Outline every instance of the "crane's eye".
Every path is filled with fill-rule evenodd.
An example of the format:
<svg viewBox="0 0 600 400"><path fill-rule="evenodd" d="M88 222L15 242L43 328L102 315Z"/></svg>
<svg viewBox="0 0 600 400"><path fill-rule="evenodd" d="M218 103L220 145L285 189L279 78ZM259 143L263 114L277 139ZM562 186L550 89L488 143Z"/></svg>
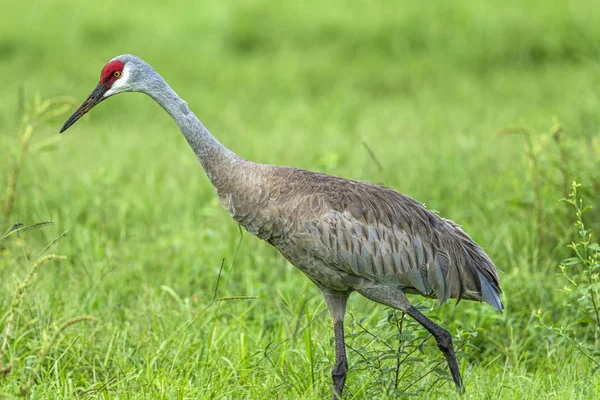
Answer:
<svg viewBox="0 0 600 400"><path fill-rule="evenodd" d="M121 71L117 71L119 70L113 72L113 76L116 78L118 78L122 75Z"/></svg>

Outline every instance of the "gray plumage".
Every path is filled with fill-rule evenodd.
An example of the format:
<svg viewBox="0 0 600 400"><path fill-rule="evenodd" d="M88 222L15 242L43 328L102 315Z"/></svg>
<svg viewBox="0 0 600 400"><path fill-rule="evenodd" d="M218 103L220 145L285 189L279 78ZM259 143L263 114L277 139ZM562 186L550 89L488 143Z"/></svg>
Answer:
<svg viewBox="0 0 600 400"><path fill-rule="evenodd" d="M293 264L318 283L336 290L356 290L379 285L392 286L407 293L415 293L437 298L442 304L450 298L486 301L501 312L499 283L493 263L459 226L429 211L416 201L389 188L293 168L257 164L241 159L231 166L227 179L213 182L221 203L233 218L248 231L273 245Z"/></svg>
<svg viewBox="0 0 600 400"><path fill-rule="evenodd" d="M499 311L503 308L500 298L501 293L495 266L482 249L456 224L433 213L416 201L389 188L294 168L260 164L245 160L229 150L213 137L190 110L187 105L148 64L132 54L113 58L124 63L122 77L106 88L100 101L115 94L127 91L145 92L164 108L176 122L205 170L223 207L246 230L276 247L284 257L308 276L323 292L334 323L336 343L336 361L333 371L334 399L342 395L347 367L343 335L343 320L348 296L355 291L375 301L403 310L416 319L435 336L438 345L445 355L457 387L462 391L462 383L448 332L434 324L412 307L404 293L411 293L437 298L442 305L450 298L483 301ZM96 104L87 104L89 99L67 122L61 131L66 129Z"/></svg>

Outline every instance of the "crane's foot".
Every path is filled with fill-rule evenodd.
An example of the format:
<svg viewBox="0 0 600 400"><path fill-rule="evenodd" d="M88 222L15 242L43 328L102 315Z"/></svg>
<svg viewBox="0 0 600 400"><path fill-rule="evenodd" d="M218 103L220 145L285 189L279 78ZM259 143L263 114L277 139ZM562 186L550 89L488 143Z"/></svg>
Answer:
<svg viewBox="0 0 600 400"><path fill-rule="evenodd" d="M336 361L336 363L332 371L333 387L333 400L338 400L342 399L342 395L345 383L348 367L346 359Z"/></svg>
<svg viewBox="0 0 600 400"><path fill-rule="evenodd" d="M465 392L464 386L462 380L454 351L451 334L446 330L438 326L439 329L437 333L439 336L434 333L438 347L444 355L448 363L449 368L457 390L461 394Z"/></svg>

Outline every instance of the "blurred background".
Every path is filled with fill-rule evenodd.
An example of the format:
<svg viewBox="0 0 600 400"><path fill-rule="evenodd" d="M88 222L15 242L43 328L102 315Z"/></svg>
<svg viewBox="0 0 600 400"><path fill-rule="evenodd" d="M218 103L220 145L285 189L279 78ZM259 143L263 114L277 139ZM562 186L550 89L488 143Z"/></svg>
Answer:
<svg viewBox="0 0 600 400"><path fill-rule="evenodd" d="M237 226L221 208L207 178L175 124L150 98L139 94L120 95L101 104L62 136L57 133L63 122L96 85L103 66L116 55L133 52L157 70L219 140L241 156L258 162L292 166L388 185L462 225L485 248L498 267L507 311L500 316L484 305L468 302L439 308L431 301L421 303L431 317L450 330L461 345L462 368L471 398L598 398L600 379L595 374L600 321L596 319L598 286L593 274L594 245L578 258L566 245L583 239L575 210L559 199L569 196L573 179L582 184L578 196L594 208L583 215L584 232L599 232L600 154L600 9L595 1L340 1L121 1L83 2L60 1L3 2L0 6L0 206L3 212L2 233L15 224L54 221L54 225L0 240L0 329L13 313L16 326L27 327L28 337L0 354L0 363L15 365L0 382L11 395L29 381L40 396L60 388L65 398L123 394L127 397L204 398L311 398L327 397L332 356L330 321L317 288L269 247L246 233L241 241ZM347 322L350 351L349 397L368 398L417 394L434 398L453 394L444 369L434 368L440 357L431 339L418 358L403 358L427 336L400 315L356 297L351 300ZM34 291L22 300L17 311L11 308L13 293L40 251L68 229L69 235L49 250L68 258L39 272ZM81 326L64 333L48 354L40 354L45 335L79 314L95 317L94 327ZM570 288L558 265L567 258L567 275L587 284ZM212 302L216 297L257 296L256 300ZM32 363L38 358L41 383L31 378Z"/></svg>

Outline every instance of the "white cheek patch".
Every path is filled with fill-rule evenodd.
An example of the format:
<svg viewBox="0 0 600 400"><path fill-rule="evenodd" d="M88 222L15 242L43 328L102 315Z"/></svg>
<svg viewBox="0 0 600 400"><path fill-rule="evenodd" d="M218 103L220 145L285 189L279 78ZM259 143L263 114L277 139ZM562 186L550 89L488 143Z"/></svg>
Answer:
<svg viewBox="0 0 600 400"><path fill-rule="evenodd" d="M112 86L109 90L105 92L103 97L107 98L113 95L126 91L128 91L129 87L130 69L126 63L122 72L122 76L114 82Z"/></svg>

